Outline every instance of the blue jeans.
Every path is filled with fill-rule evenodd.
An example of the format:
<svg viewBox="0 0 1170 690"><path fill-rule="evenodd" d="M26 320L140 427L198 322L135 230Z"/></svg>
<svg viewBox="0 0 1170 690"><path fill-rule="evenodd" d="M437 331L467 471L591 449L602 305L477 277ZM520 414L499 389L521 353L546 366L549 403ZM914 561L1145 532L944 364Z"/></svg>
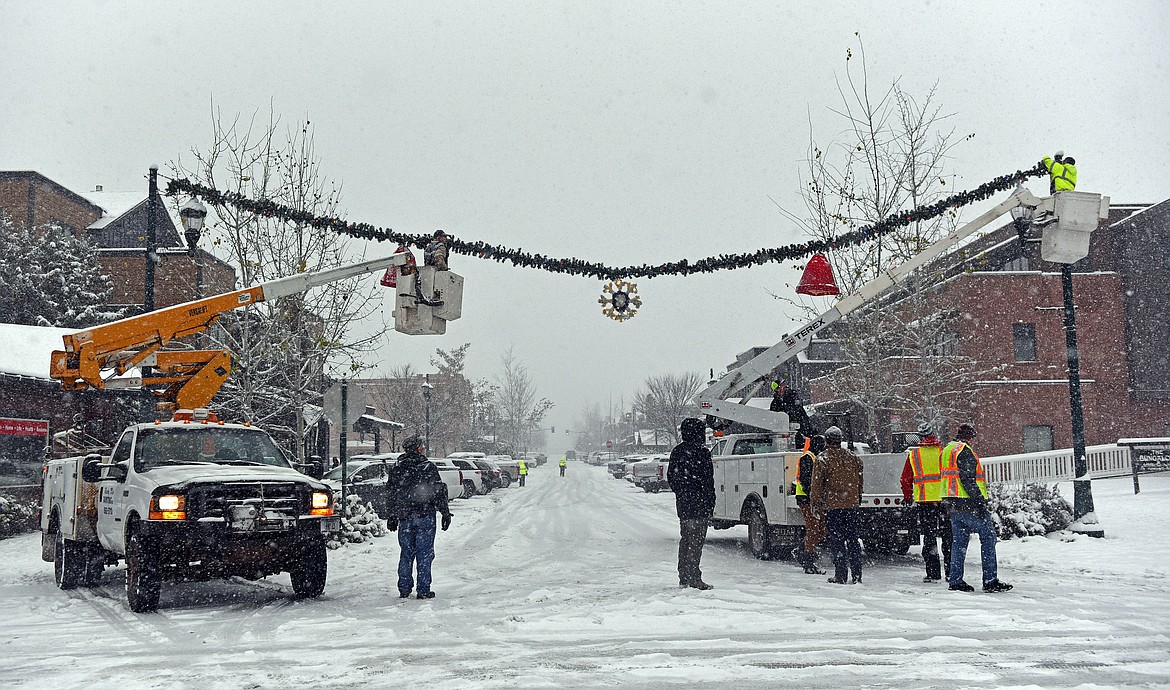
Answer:
<svg viewBox="0 0 1170 690"><path fill-rule="evenodd" d="M859 509L850 509L831 509L826 511L826 524L830 549L835 571L834 579L843 582L848 581L851 569L853 580L861 581L863 561L861 544L858 534Z"/></svg>
<svg viewBox="0 0 1170 690"><path fill-rule="evenodd" d="M400 547L400 556L398 568L398 588L400 593L409 594L413 588L412 571L417 560L418 594L425 594L431 591L431 566L435 556L434 545L436 533L436 516L433 512L426 516L400 519L398 526L398 539Z"/></svg>
<svg viewBox="0 0 1170 690"><path fill-rule="evenodd" d="M989 513L981 517L972 512L955 511L950 514L952 537L950 568L948 579L949 585L956 585L964 581L964 562L971 533L979 534L983 583L984 585L997 579L996 532Z"/></svg>

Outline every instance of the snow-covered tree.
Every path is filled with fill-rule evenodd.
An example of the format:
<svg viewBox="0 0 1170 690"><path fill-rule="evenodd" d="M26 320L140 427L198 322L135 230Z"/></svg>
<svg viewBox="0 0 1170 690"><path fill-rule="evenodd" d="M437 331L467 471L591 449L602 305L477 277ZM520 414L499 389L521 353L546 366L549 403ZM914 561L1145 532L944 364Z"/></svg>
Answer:
<svg viewBox="0 0 1170 690"><path fill-rule="evenodd" d="M112 291L111 279L101 272L95 248L84 239L57 225L47 225L32 230L17 228L7 216L0 214L0 321L17 324L79 328L109 321L121 317L121 312L108 309L105 304Z"/></svg>
<svg viewBox="0 0 1170 690"><path fill-rule="evenodd" d="M257 304L224 316L212 338L231 352L235 369L218 397L218 407L243 419L276 428L285 427L299 439L305 438L303 410L306 403L317 404L332 375L362 370L362 357L373 349L387 326L370 328L379 301L356 279L338 282L303 293ZM205 149L193 151L194 163L189 166L178 160L171 165L175 173L221 190L235 192L251 198L264 198L305 213L335 216L342 188L322 172L308 120L284 131L273 115L266 124L225 118L218 113L213 119L212 143ZM319 271L349 262L346 239L326 229L254 214L231 206L221 206L209 217L208 234L236 266L243 286L302 272ZM295 444L299 462L304 460L304 443ZM363 323L362 336L355 335L355 324Z"/></svg>
<svg viewBox="0 0 1170 690"><path fill-rule="evenodd" d="M536 388L526 367L519 361L511 348L501 355L501 368L496 380L498 387L495 397L496 406L499 416L499 434L516 449L520 450L533 446L535 435L548 411L553 407L553 403L546 398L537 398Z"/></svg>
<svg viewBox="0 0 1170 690"><path fill-rule="evenodd" d="M683 419L690 417L701 417L700 411L695 402L696 397L707 380L698 372L688 372L683 374L669 374L648 377L643 384L644 390L636 395L633 410L635 417L644 419L647 427L656 432L660 438L672 438L676 444L681 441L679 434L679 427Z"/></svg>

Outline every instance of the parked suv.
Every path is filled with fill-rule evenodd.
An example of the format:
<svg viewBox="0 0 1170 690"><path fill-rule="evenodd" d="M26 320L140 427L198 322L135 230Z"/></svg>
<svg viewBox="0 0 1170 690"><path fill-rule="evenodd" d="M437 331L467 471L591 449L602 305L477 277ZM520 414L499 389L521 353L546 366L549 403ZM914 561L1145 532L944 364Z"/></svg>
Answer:
<svg viewBox="0 0 1170 690"><path fill-rule="evenodd" d="M463 471L464 497L468 498L474 495L482 495L487 493L492 489L484 475L484 471L474 463L474 459L482 459L483 454L474 454L460 453L443 459L443 461ZM478 455L480 458L468 457L470 455Z"/></svg>
<svg viewBox="0 0 1170 690"><path fill-rule="evenodd" d="M494 463L501 472L501 486L505 488L518 481L519 475L519 463L509 455L489 455L486 459Z"/></svg>
<svg viewBox="0 0 1170 690"><path fill-rule="evenodd" d="M388 468L394 464L401 453L388 453L374 456L357 456L347 462L345 488L347 495L357 495L362 502L370 505L379 516L385 517L387 513L386 479ZM342 486L342 466L337 466L322 477L322 481L329 485L339 500Z"/></svg>
<svg viewBox="0 0 1170 690"><path fill-rule="evenodd" d="M502 470L495 463L490 460L486 459L475 459L470 461L483 471L489 491L495 488L499 488L503 486Z"/></svg>

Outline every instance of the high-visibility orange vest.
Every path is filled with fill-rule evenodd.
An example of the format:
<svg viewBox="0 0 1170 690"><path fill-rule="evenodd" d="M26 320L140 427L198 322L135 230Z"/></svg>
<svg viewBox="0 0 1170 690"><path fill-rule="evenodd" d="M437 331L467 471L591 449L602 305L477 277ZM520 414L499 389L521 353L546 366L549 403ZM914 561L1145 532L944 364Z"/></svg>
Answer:
<svg viewBox="0 0 1170 690"><path fill-rule="evenodd" d="M913 500L918 503L927 503L940 502L942 495L942 477L940 464L942 449L936 445L911 447L908 453L909 459L913 473Z"/></svg>
<svg viewBox="0 0 1170 690"><path fill-rule="evenodd" d="M808 488L804 487L799 478L800 474L799 467L800 469L800 464L806 456L815 459L815 456L807 448L805 452L798 461L796 478L793 484L796 496L807 496Z"/></svg>
<svg viewBox="0 0 1170 690"><path fill-rule="evenodd" d="M976 459L976 483L984 499L988 496L985 474L978 454L966 444L961 441L955 440L948 444L941 454L944 462L941 472L942 492L942 498L970 498L961 481L957 464L958 457L964 448L969 448Z"/></svg>

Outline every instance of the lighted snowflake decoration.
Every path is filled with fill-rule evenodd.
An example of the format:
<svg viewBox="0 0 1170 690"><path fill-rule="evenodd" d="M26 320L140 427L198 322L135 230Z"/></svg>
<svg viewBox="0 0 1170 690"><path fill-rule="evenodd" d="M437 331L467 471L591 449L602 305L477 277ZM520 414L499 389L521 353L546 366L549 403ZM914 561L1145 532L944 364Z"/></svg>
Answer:
<svg viewBox="0 0 1170 690"><path fill-rule="evenodd" d="M618 279L606 284L599 299L599 303L605 316L619 322L623 322L636 314L638 309L642 304L641 298L637 295L637 284Z"/></svg>

